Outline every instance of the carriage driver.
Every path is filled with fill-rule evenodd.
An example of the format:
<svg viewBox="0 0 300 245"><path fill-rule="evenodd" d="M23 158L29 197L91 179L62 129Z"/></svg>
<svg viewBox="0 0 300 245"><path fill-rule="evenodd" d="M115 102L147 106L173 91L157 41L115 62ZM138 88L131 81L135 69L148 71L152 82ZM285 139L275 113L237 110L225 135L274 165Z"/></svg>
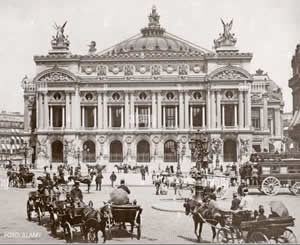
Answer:
<svg viewBox="0 0 300 245"><path fill-rule="evenodd" d="M75 202L79 200L81 202L83 201L83 197L81 189L79 187L80 183L79 185L79 181L75 181L74 187L72 189L70 194L71 196L72 201Z"/></svg>

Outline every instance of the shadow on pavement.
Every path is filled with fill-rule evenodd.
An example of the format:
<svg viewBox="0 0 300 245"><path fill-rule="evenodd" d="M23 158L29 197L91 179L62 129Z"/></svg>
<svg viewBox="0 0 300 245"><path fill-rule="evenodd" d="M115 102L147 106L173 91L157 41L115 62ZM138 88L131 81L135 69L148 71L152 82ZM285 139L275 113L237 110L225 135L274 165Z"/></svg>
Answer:
<svg viewBox="0 0 300 245"><path fill-rule="evenodd" d="M198 239L194 239L189 237L178 235L180 236L176 236L190 242L197 243L199 243L197 240ZM202 240L200 243L211 243L211 242L206 240Z"/></svg>

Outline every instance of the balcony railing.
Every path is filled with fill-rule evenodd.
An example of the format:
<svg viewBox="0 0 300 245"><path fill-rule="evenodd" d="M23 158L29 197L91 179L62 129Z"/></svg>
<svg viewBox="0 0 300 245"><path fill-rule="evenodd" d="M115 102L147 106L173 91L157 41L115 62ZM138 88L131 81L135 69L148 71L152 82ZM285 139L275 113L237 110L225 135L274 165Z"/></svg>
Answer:
<svg viewBox="0 0 300 245"><path fill-rule="evenodd" d="M172 153L165 153L164 156L164 162L177 162L177 155Z"/></svg>
<svg viewBox="0 0 300 245"><path fill-rule="evenodd" d="M140 162L150 162L150 153L138 153L137 156L137 161Z"/></svg>
<svg viewBox="0 0 300 245"><path fill-rule="evenodd" d="M123 155L120 153L111 153L110 156L110 162L123 162Z"/></svg>

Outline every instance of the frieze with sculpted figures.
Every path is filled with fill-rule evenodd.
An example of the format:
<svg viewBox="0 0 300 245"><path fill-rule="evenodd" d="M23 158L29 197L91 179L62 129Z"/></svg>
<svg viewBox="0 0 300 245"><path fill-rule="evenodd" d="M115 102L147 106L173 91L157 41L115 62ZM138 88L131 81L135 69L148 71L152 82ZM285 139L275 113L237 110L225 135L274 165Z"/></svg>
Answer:
<svg viewBox="0 0 300 245"><path fill-rule="evenodd" d="M161 69L160 65L155 65L157 64L153 65L152 64L151 70L151 74L154 78L158 78L158 77L161 73Z"/></svg>
<svg viewBox="0 0 300 245"><path fill-rule="evenodd" d="M73 81L73 78L70 76L64 73L60 72L52 72L48 73L39 78L39 81L46 82L52 82L65 81L70 82L68 81Z"/></svg>
<svg viewBox="0 0 300 245"><path fill-rule="evenodd" d="M162 70L169 74L171 74L177 70L177 66L176 65L166 64L162 66Z"/></svg>
<svg viewBox="0 0 300 245"><path fill-rule="evenodd" d="M136 72L141 73L139 74L144 74L148 72L150 72L150 65L141 64L137 64L135 67Z"/></svg>
<svg viewBox="0 0 300 245"><path fill-rule="evenodd" d="M132 76L134 72L134 66L129 64L128 64L124 66L124 75L127 76Z"/></svg>
<svg viewBox="0 0 300 245"><path fill-rule="evenodd" d="M96 66L82 66L81 68L82 72L88 75L90 75L96 72Z"/></svg>
<svg viewBox="0 0 300 245"><path fill-rule="evenodd" d="M235 80L244 79L248 79L245 75L238 71L234 70L226 70L221 72L220 72L214 75L211 79L214 80Z"/></svg>
<svg viewBox="0 0 300 245"><path fill-rule="evenodd" d="M110 72L114 74L115 75L116 75L123 71L123 65L110 65L108 69L109 71Z"/></svg>

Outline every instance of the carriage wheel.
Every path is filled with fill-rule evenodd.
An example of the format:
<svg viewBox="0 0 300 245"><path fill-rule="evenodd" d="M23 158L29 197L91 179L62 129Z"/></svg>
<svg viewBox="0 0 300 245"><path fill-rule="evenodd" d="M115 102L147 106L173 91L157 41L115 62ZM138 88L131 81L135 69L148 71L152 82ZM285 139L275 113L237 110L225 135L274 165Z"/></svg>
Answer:
<svg viewBox="0 0 300 245"><path fill-rule="evenodd" d="M140 240L141 236L141 225L138 225L137 228L137 240Z"/></svg>
<svg viewBox="0 0 300 245"><path fill-rule="evenodd" d="M37 212L38 224L41 225L42 225L41 218L41 211L40 207L37 208Z"/></svg>
<svg viewBox="0 0 300 245"><path fill-rule="evenodd" d="M294 183L294 184L290 189L290 190L292 193L293 194L298 196L299 194L300 196L300 182L298 182Z"/></svg>
<svg viewBox="0 0 300 245"><path fill-rule="evenodd" d="M73 233L72 228L69 222L66 222L64 225L64 235L66 242L72 242L73 240Z"/></svg>
<svg viewBox="0 0 300 245"><path fill-rule="evenodd" d="M277 194L279 191L280 186L280 182L276 177L270 176L266 178L265 178L262 183L262 187L261 188L264 193L269 196L273 196Z"/></svg>
<svg viewBox="0 0 300 245"><path fill-rule="evenodd" d="M217 235L217 239L218 243L231 243L233 244L235 242L234 239L232 232L230 230L226 228L220 228L218 231Z"/></svg>
<svg viewBox="0 0 300 245"><path fill-rule="evenodd" d="M56 221L54 215L56 214L52 213L51 212L50 217L51 232L51 234L55 236L57 233L57 228Z"/></svg>
<svg viewBox="0 0 300 245"><path fill-rule="evenodd" d="M287 228L284 231L284 232L280 237L279 236L277 241L280 243L287 243L291 244L289 243L295 244L297 243L297 239L295 235L292 230L291 230Z"/></svg>
<svg viewBox="0 0 300 245"><path fill-rule="evenodd" d="M32 212L31 209L31 205L29 204L29 200L27 203L27 217L30 222L32 219L32 215L31 217Z"/></svg>
<svg viewBox="0 0 300 245"><path fill-rule="evenodd" d="M250 234L249 235L247 239L247 243L270 243L269 239L261 232L253 232Z"/></svg>
<svg viewBox="0 0 300 245"><path fill-rule="evenodd" d="M97 231L94 227L90 227L87 232L86 237L87 235L87 240L88 242L97 243L98 241L97 235Z"/></svg>

